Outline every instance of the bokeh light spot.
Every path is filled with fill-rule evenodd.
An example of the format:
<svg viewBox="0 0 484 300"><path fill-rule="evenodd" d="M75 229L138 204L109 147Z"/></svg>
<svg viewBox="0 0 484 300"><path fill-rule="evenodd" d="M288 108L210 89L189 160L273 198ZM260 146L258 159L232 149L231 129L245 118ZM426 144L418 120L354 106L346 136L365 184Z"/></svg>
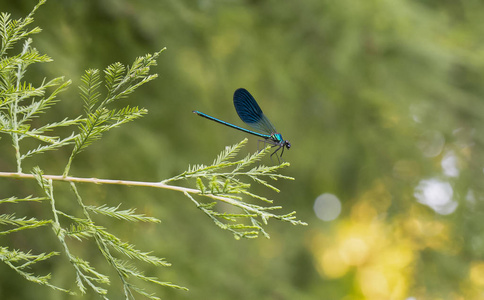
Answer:
<svg viewBox="0 0 484 300"><path fill-rule="evenodd" d="M369 248L365 241L359 238L347 238L342 244L340 248L340 253L343 260L349 265L357 266L362 264L366 259L368 255Z"/></svg>
<svg viewBox="0 0 484 300"><path fill-rule="evenodd" d="M451 177L457 177L459 176L458 161L456 155L452 152L454 151L450 151L446 153L441 162L441 165L443 169L445 175Z"/></svg>
<svg viewBox="0 0 484 300"><path fill-rule="evenodd" d="M324 193L316 198L314 205L314 212L318 218L324 221L331 221L336 219L340 215L341 211L341 203L339 199L335 195L327 193Z"/></svg>
<svg viewBox="0 0 484 300"><path fill-rule="evenodd" d="M390 294L388 282L386 277L381 270L376 269L372 268L365 268L360 272L359 276L359 280L361 283L361 288L364 295L369 299L388 299L389 294Z"/></svg>
<svg viewBox="0 0 484 300"><path fill-rule="evenodd" d="M325 251L322 257L321 264L322 269L325 275L330 278L338 278L344 276L348 270L348 266L343 260L338 250L336 249L329 249Z"/></svg>
<svg viewBox="0 0 484 300"><path fill-rule="evenodd" d="M418 202L419 202L430 207L439 214L446 215L453 213L457 209L458 203L452 200L453 194L453 190L451 186L448 182L442 181L434 178L432 179L421 180L416 188L415 187L414 195Z"/></svg>
<svg viewBox="0 0 484 300"><path fill-rule="evenodd" d="M484 286L484 262L477 262L472 265L470 269L470 280L476 285L482 287Z"/></svg>

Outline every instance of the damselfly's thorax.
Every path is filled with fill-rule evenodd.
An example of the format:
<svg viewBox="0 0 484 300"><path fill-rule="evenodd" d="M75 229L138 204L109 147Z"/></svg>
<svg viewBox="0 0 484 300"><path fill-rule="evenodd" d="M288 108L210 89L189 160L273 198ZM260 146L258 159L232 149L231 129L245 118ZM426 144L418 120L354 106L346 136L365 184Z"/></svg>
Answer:
<svg viewBox="0 0 484 300"><path fill-rule="evenodd" d="M274 143L281 147L284 147L288 149L292 146L291 145L289 141L283 139L282 135L279 133L275 133L271 135L271 138Z"/></svg>

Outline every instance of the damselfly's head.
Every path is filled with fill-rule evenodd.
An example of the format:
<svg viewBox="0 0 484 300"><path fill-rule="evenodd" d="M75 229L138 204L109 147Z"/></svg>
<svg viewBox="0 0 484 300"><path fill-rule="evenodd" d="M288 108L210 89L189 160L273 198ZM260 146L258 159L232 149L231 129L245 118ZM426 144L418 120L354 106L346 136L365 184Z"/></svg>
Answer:
<svg viewBox="0 0 484 300"><path fill-rule="evenodd" d="M291 144L288 140L284 140L283 146L284 146L288 149L290 149L291 145Z"/></svg>

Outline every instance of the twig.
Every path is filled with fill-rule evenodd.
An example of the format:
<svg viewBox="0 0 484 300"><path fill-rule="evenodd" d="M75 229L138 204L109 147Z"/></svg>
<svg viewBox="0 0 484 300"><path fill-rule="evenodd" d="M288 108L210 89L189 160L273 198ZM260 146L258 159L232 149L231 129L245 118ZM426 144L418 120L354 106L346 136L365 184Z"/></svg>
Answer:
<svg viewBox="0 0 484 300"><path fill-rule="evenodd" d="M211 194L203 193L200 190L176 186L170 185L165 184L161 182L144 182L140 181L118 180L106 179L90 178L70 177L72 176L65 177L58 175L42 175L43 178L48 179L55 181L73 182L80 183L108 184L116 185L135 186L139 186L159 188L167 189L181 192L185 193L196 194L200 194L207 197L217 200L232 204L235 204L233 199L226 197L219 196ZM26 173L6 172L0 172L0 177L13 178L35 179L35 175ZM236 204L240 205L239 203Z"/></svg>

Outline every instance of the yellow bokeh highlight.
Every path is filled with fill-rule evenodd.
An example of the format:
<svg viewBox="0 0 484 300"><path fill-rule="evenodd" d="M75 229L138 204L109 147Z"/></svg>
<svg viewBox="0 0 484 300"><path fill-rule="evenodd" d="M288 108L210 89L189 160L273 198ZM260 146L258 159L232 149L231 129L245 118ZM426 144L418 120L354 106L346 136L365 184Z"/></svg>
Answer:
<svg viewBox="0 0 484 300"><path fill-rule="evenodd" d="M355 204L351 211L351 219L355 221L367 222L372 220L377 217L378 213L375 207L374 207L369 203L365 202L361 202L356 204Z"/></svg>
<svg viewBox="0 0 484 300"><path fill-rule="evenodd" d="M410 245L402 244L398 244L394 247L388 247L377 256L381 265L387 266L387 268L397 269L397 270L405 268L411 264L415 257L414 252L410 247Z"/></svg>
<svg viewBox="0 0 484 300"><path fill-rule="evenodd" d="M362 292L367 298L374 299L383 299L387 298L390 293L390 288L388 284L387 278L383 272L375 268L368 267L361 270L358 275L358 281L360 285Z"/></svg>
<svg viewBox="0 0 484 300"><path fill-rule="evenodd" d="M435 249L441 251L451 254L459 253L462 243L458 242L459 237L452 237L451 231L449 224L436 220L433 215L427 216L419 210L426 209L421 206L415 205L412 209L410 215L414 216L418 216L399 221L395 221L398 225L395 234L400 237L410 241L415 249L421 250L427 248Z"/></svg>
<svg viewBox="0 0 484 300"><path fill-rule="evenodd" d="M375 266L369 266L358 271L358 280L362 293L366 299L378 300L401 299L405 298L408 288L408 282L406 274L395 270L383 268Z"/></svg>
<svg viewBox="0 0 484 300"><path fill-rule="evenodd" d="M339 278L345 275L349 269L349 266L345 263L338 250L339 249L330 249L322 254L322 258L320 262L321 269L326 276L330 278Z"/></svg>
<svg viewBox="0 0 484 300"><path fill-rule="evenodd" d="M363 264L368 257L369 247L365 241L361 238L352 237L343 241L339 247L339 251L340 255L345 263L350 266L355 266Z"/></svg>
<svg viewBox="0 0 484 300"><path fill-rule="evenodd" d="M350 274L355 274L354 281L356 288L361 294L352 294L360 299L384 300L393 299L404 299L408 297L409 288L413 283L413 271L416 252L419 248L420 242L427 238L431 240L424 245L431 246L443 245L444 236L449 230L441 223L433 221L418 222L414 220L409 224L395 218L390 225L384 217L392 199L381 182L376 182L372 189L365 193L352 207L348 218L338 222L332 229L330 234L315 233L314 237L311 241L311 247L317 262L317 268L323 278L338 279ZM407 238L408 235L416 235L416 238ZM428 233L428 228L435 231ZM410 228L415 231L409 233Z"/></svg>
<svg viewBox="0 0 484 300"><path fill-rule="evenodd" d="M480 261L482 262L476 262L471 265L470 272L470 279L472 283L480 287L484 287L484 262Z"/></svg>

